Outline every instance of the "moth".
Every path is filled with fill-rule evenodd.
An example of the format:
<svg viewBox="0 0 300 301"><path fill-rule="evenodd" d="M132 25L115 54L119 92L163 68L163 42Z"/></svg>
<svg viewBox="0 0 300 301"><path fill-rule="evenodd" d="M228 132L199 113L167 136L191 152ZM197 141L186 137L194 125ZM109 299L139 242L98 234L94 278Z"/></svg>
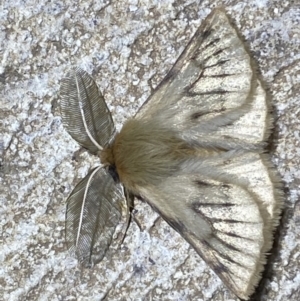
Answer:
<svg viewBox="0 0 300 301"><path fill-rule="evenodd" d="M66 221L66 241L69 248L74 251L79 261L86 266L93 265L102 260L110 245L114 234L124 212L128 216L130 201L129 194L139 196L152 206L156 212L189 243L223 281L232 292L242 299L247 300L259 282L266 260L266 254L272 246L274 230L278 223L282 203L281 182L266 150L267 141L272 129L272 120L269 101L264 88L257 74L250 56L236 30L222 10L215 9L205 20L169 72L135 116L126 122L120 132L116 132L110 112L93 79L82 69L72 69L61 83L61 113L64 126L72 137L82 146L100 157L102 165L92 170L74 189L67 200Z"/></svg>

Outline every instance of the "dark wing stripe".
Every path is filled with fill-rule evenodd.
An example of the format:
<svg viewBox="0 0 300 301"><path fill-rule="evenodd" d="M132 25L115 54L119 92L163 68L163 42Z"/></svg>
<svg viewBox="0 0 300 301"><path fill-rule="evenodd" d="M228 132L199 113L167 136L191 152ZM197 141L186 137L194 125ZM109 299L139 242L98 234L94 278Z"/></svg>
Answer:
<svg viewBox="0 0 300 301"><path fill-rule="evenodd" d="M212 54L212 56L216 56L222 53L226 50L230 48L229 47L225 47L225 48L217 50L216 52Z"/></svg>
<svg viewBox="0 0 300 301"><path fill-rule="evenodd" d="M215 75L206 75L203 77L218 78L223 78L233 76L238 74L217 74Z"/></svg>
<svg viewBox="0 0 300 301"><path fill-rule="evenodd" d="M231 223L236 224L234 223L247 224L261 224L260 222L256 222L244 221L229 219L213 218L208 219L214 223L217 222L222 222Z"/></svg>
<svg viewBox="0 0 300 301"><path fill-rule="evenodd" d="M244 273L245 277L242 277L243 274L241 274L237 275L236 273L231 271L222 263L219 260L216 256L216 254L213 254L213 255L215 258L216 262L218 262L218 266L213 262L212 263L213 270L216 272L217 269L218 271L218 268L219 265L226 268L226 274L230 277L232 282L235 283L234 278L238 278L244 281L247 281L248 279L248 277ZM251 271L250 269L239 264L232 260L230 260L221 256L221 255L217 253L217 255L218 255L229 262L230 262L239 266L242 268L244 268ZM221 273L225 273L221 270ZM230 276L232 275L233 277ZM227 276L226 278L228 278Z"/></svg>
<svg viewBox="0 0 300 301"><path fill-rule="evenodd" d="M192 208L198 213L201 213L201 207L213 207L215 208L220 207L218 208L227 207L234 207L238 205L235 203L208 203L210 202L204 203L198 203L196 202L192 204Z"/></svg>
<svg viewBox="0 0 300 301"><path fill-rule="evenodd" d="M223 64L229 61L231 60L229 59L219 58L219 61L215 63L216 64L210 66L206 66L206 63L212 59L216 59L215 57L219 55L223 52L229 48L227 47L226 47L222 49L219 49L210 55L205 58L201 63L201 68L202 66L204 70L205 69L209 68L213 66L218 66Z"/></svg>
<svg viewBox="0 0 300 301"><path fill-rule="evenodd" d="M222 239L216 236L214 236L216 239L229 249L246 255L251 257L256 258L256 256L250 253L246 252L245 253L245 249L238 248L226 242ZM241 247L243 247L242 245Z"/></svg>
<svg viewBox="0 0 300 301"><path fill-rule="evenodd" d="M208 66L204 66L203 68L204 70L207 69L220 66L223 65L229 61L231 60L227 59L224 59L222 60L221 60L214 64ZM204 77L206 77L205 75Z"/></svg>
<svg viewBox="0 0 300 301"><path fill-rule="evenodd" d="M187 91L187 95L191 97L198 96L203 95L201 96L210 95L223 95L231 93L239 93L235 91L230 91L219 89L210 91L202 92L193 92ZM189 89L192 87L188 87Z"/></svg>
<svg viewBox="0 0 300 301"><path fill-rule="evenodd" d="M216 44L220 41L220 38L217 38L213 40L207 44L203 47L204 50L207 49L212 46ZM205 39L206 39L210 36L211 32L209 34L205 35ZM198 56L198 53L197 54Z"/></svg>
<svg viewBox="0 0 300 301"><path fill-rule="evenodd" d="M219 232L231 237L233 237L243 239L251 242L255 242L257 240L251 239L253 238L241 236L235 233L231 232L224 231L218 230L215 232Z"/></svg>
<svg viewBox="0 0 300 301"><path fill-rule="evenodd" d="M204 243L210 248L214 250L214 252L220 256L222 258L243 268L248 269L250 268L248 267L243 265L239 262L235 260L231 257L227 255L220 252L220 250L216 249L213 245L208 242L210 241L204 241L206 242L202 242ZM232 249L232 250L239 251L239 250ZM218 239L217 237L216 239ZM221 243L223 243L222 241Z"/></svg>

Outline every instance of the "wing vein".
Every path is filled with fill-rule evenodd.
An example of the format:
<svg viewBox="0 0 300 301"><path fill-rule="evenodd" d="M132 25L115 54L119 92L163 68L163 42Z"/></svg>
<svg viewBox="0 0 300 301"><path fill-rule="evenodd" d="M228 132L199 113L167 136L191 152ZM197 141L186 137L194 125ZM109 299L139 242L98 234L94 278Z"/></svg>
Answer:
<svg viewBox="0 0 300 301"><path fill-rule="evenodd" d="M99 150L103 150L103 149L99 144L94 138L89 129L86 120L83 108L83 101L81 96L81 92L80 90L77 76L75 76L76 85L78 96L78 102L81 115L84 127L85 130L88 136L92 142ZM84 85L84 87L86 91L86 87ZM85 94L88 95L88 93Z"/></svg>
<svg viewBox="0 0 300 301"><path fill-rule="evenodd" d="M79 218L78 229L77 233L75 246L77 247L79 243L79 240L81 232L83 220L84 210L85 205L87 198L88 190L92 180L93 180L93 177L100 168L103 168L100 166L93 171L88 180L86 185L82 202L81 210Z"/></svg>

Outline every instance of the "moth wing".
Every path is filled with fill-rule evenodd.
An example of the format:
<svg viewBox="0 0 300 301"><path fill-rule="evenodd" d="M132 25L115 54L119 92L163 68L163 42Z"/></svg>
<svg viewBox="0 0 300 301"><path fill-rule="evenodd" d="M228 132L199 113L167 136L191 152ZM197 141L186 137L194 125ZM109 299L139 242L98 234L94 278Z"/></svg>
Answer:
<svg viewBox="0 0 300 301"><path fill-rule="evenodd" d="M91 152L95 154L109 143L115 132L115 129L111 114L104 100L104 99L95 82L89 74L83 70L78 68L70 71L62 81L60 91L61 101L60 106L63 123L69 134L81 145L86 148Z"/></svg>
<svg viewBox="0 0 300 301"><path fill-rule="evenodd" d="M140 194L176 230L193 246L198 253L233 292L241 299L247 299L253 292L261 277L261 273L266 261L266 253L272 245L273 231L278 222L282 198L278 189L280 186L279 181L271 169L269 159L257 153L245 153L233 152L225 154L218 155L206 160L193 159L184 163L181 170L178 174L168 178L156 187L139 187ZM245 172L240 171L245 167Z"/></svg>
<svg viewBox="0 0 300 301"><path fill-rule="evenodd" d="M183 139L205 146L226 149L232 149L239 145L245 148L253 148L253 144L258 144L269 135L270 121L266 122L269 112L267 100L265 96L265 92L256 76L250 56L236 30L231 24L223 10L215 9L203 22L173 67L161 83L136 115L137 119L152 119L178 130ZM241 122L239 118L248 114ZM239 121L238 128L234 122ZM213 138L208 134L214 133ZM257 120L263 120L259 124Z"/></svg>
<svg viewBox="0 0 300 301"><path fill-rule="evenodd" d="M256 79L255 90L253 93L251 105L241 117L225 126L222 126L215 129L209 139L209 143L217 147L228 149L233 149L241 146L246 149L256 149L265 147L266 143L271 131L270 130L273 126L273 119L270 113L270 105L268 96L260 80ZM201 132L201 128L202 124L196 125L198 126L193 127L186 131L183 138L187 140L189 136L202 138L205 130Z"/></svg>
<svg viewBox="0 0 300 301"><path fill-rule="evenodd" d="M110 173L105 168L97 167L90 172L74 189L67 200L66 221L66 240L69 250L75 253L79 261L85 266L91 266L101 261L106 253L110 245L117 226L121 220L124 201L123 188L121 184L117 184Z"/></svg>

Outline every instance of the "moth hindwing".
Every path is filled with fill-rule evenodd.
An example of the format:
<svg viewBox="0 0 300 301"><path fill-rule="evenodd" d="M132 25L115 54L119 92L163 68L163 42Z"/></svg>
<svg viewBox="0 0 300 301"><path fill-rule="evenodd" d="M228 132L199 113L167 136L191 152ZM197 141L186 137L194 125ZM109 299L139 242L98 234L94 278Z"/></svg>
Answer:
<svg viewBox="0 0 300 301"><path fill-rule="evenodd" d="M125 187L126 195L132 194L141 196L177 231L185 238L238 298L247 300L254 290L260 279L266 259L266 253L272 246L274 229L278 222L282 202L281 185L270 159L264 148L270 134L272 122L266 93L254 69L250 56L239 36L224 12L216 9L207 17L173 67L134 118L127 121L120 132L114 136L114 126L106 105L94 82L85 71L77 69L64 82L62 88L62 117L67 129L75 140L94 153L98 152L104 167L93 170L75 187L68 200L66 230L68 243L82 262L95 263L101 260L108 248L122 212L123 195L120 183Z"/></svg>

